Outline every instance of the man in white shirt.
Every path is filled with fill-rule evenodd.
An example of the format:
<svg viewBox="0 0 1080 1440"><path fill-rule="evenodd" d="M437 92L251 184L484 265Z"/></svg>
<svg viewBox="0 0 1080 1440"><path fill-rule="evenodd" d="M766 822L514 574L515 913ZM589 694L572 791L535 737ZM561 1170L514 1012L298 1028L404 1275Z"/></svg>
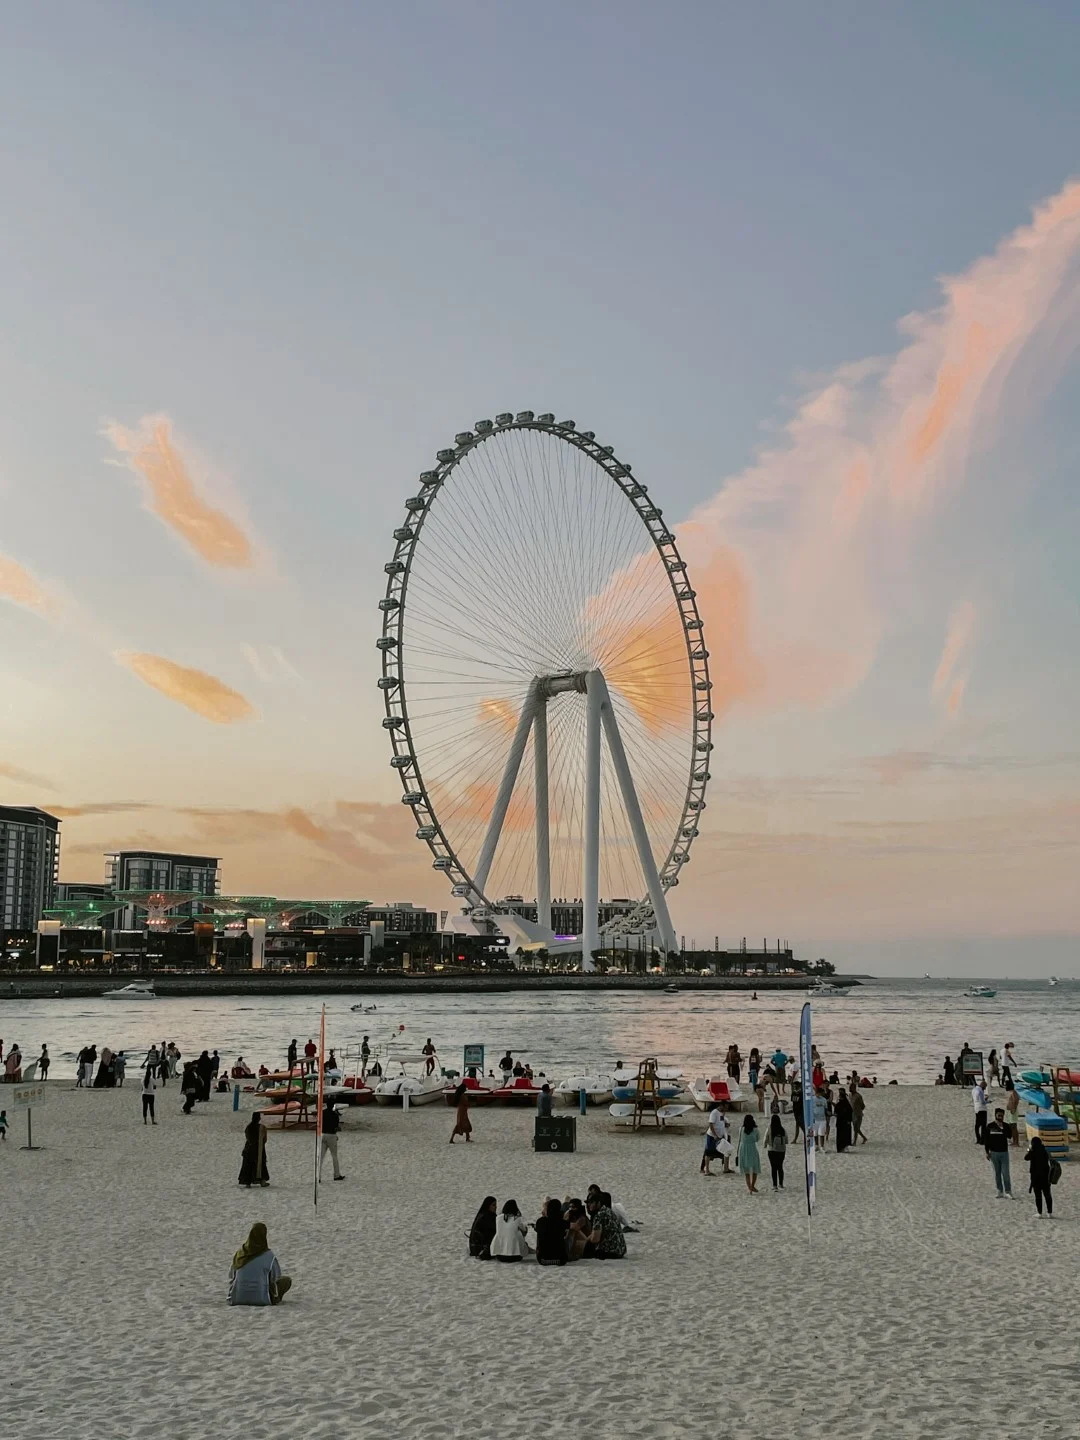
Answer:
<svg viewBox="0 0 1080 1440"><path fill-rule="evenodd" d="M972 1097L975 1114L975 1138L978 1145L985 1145L985 1130L987 1119L987 1099L982 1077L976 1079L972 1092Z"/></svg>
<svg viewBox="0 0 1080 1440"><path fill-rule="evenodd" d="M711 1161L720 1151L720 1145L726 1134L726 1127L723 1115L718 1108L714 1107L709 1115L707 1128L705 1134L705 1146L700 1167L700 1172L711 1177Z"/></svg>

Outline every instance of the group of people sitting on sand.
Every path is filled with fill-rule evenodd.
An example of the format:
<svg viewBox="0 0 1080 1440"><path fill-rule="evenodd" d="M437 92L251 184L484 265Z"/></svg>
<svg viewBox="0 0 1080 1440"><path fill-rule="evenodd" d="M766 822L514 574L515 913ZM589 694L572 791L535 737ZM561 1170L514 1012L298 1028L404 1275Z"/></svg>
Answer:
<svg viewBox="0 0 1080 1440"><path fill-rule="evenodd" d="M540 1215L531 1225L526 1223L515 1199L508 1199L500 1210L495 1196L485 1197L469 1231L469 1254L474 1258L507 1262L519 1261L534 1253L538 1265L561 1266L582 1259L612 1260L624 1258L626 1254L625 1232L636 1232L638 1226L628 1218L625 1210L594 1182L588 1189L585 1200L575 1197L545 1199ZM529 1237L530 1228L534 1233L533 1243Z"/></svg>

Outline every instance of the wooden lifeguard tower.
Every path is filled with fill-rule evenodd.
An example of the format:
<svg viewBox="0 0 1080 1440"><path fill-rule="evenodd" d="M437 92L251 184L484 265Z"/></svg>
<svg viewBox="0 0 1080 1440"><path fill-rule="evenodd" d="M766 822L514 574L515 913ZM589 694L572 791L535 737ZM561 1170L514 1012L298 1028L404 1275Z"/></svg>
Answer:
<svg viewBox="0 0 1080 1440"><path fill-rule="evenodd" d="M646 1057L639 1065L636 1083L632 1127L635 1131L650 1123L658 1129L662 1128L659 1110L661 1102L660 1093L660 1080L658 1074L658 1060L654 1057Z"/></svg>

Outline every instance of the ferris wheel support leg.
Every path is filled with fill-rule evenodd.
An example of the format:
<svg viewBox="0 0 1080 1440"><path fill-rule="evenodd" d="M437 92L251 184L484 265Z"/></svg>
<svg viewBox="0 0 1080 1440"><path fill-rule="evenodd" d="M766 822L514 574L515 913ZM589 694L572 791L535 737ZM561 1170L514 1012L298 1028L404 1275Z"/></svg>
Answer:
<svg viewBox="0 0 1080 1440"><path fill-rule="evenodd" d="M601 713L607 742L629 822L633 839L646 884L664 951L669 955L678 952L678 946L668 910L665 893L660 881L626 754L606 683L601 672L594 672L597 678L596 688L602 695Z"/></svg>
<svg viewBox="0 0 1080 1440"><path fill-rule="evenodd" d="M528 691L511 744L503 774L473 879L477 893L485 890L527 741L539 701L534 684Z"/></svg>
<svg viewBox="0 0 1080 1440"><path fill-rule="evenodd" d="M551 930L550 838L547 704L545 696L537 696L533 721L533 741L535 768L536 864L537 921L539 926Z"/></svg>
<svg viewBox="0 0 1080 1440"><path fill-rule="evenodd" d="M593 952L599 948L599 877L600 799L602 708L606 690L600 671L588 671L586 682L586 744L583 887L582 944L582 970L587 973L595 970Z"/></svg>

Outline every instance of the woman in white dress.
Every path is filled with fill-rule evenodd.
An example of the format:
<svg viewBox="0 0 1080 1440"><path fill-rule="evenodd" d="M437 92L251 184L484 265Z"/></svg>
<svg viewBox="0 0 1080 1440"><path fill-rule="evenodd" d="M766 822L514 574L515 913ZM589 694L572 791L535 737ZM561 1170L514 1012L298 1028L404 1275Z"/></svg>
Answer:
<svg viewBox="0 0 1080 1440"><path fill-rule="evenodd" d="M520 1260L530 1253L526 1238L528 1230L515 1200L509 1199L505 1203L496 1221L496 1232L490 1248L490 1253L493 1259L507 1262Z"/></svg>

